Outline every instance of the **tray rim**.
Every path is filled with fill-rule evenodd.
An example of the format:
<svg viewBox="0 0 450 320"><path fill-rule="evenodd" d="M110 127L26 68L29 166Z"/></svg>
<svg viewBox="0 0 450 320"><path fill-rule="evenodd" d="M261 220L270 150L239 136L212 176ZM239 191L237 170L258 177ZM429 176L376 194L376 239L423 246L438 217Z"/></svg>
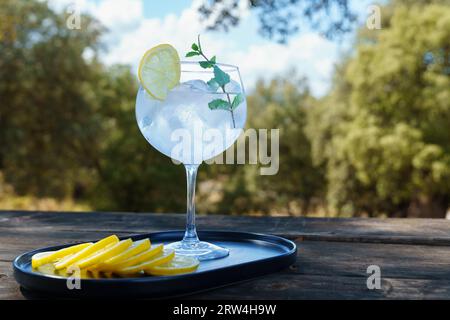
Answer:
<svg viewBox="0 0 450 320"><path fill-rule="evenodd" d="M203 230L197 232L200 238L218 234L227 234L231 237L226 241L233 241L231 235L250 236L255 237L248 240L260 240L281 246L278 242L285 242L283 246L289 250L276 256L257 260L257 263L266 262L296 254L297 250L296 244L290 240L276 235L241 231L211 230ZM213 273L220 269L224 269L232 267L254 264L255 260L231 265L233 266L223 267L186 274L175 275L169 276L122 278L83 279L80 282L104 283L118 282L129 283L154 282L163 282L164 280L173 279L194 278L199 274ZM42 274L20 267L19 261L25 259L25 256L41 252L61 249L70 246L91 241L92 243L101 239L70 243L56 246L44 247L25 252L16 257L13 261L14 278L21 286L22 284L17 280L16 273L17 272L36 278L47 278L56 281L67 281L68 278L62 276ZM160 231L119 237L120 240L131 238L147 237L151 239L152 236L160 236L172 234L184 234L184 230L170 230L166 231ZM277 242L264 240L265 237L273 240L277 240ZM31 263L31 259L27 259L27 263ZM238 239L234 242L240 242Z"/></svg>

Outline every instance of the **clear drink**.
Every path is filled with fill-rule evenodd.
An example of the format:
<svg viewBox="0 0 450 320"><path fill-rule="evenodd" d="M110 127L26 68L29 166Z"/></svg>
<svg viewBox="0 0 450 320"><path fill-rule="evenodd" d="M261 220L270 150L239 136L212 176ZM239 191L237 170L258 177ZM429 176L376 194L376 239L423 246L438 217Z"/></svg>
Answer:
<svg viewBox="0 0 450 320"><path fill-rule="evenodd" d="M185 164L199 164L203 161L214 157L221 153L233 144L240 134L246 119L246 101L233 111L233 116L229 110L211 110L207 104L214 99L228 99L227 95L219 92L215 93L208 90L207 83L199 79L195 79L181 83L169 92L167 98L163 101L152 99L144 89L140 88L137 96L136 107L137 123L142 133L149 143L159 151L171 158ZM241 86L233 80L229 86L232 90L227 92L231 100L242 91Z"/></svg>
<svg viewBox="0 0 450 320"><path fill-rule="evenodd" d="M247 113L247 106L238 68L230 65L216 64L222 71L227 73L227 83L223 86L215 86L211 84L211 79L215 77L213 69L200 67L198 62L181 62L181 71L179 84L169 91L163 101L155 99L141 87L138 92L136 100L136 119L141 132L148 142L159 151L171 158L184 164L187 177L187 214L186 229L184 237L181 241L170 244L166 247L176 250L176 254L193 256L201 260L206 260L226 257L229 253L228 249L206 242L200 241L197 235L195 224L195 186L197 170L201 163L218 155L224 151L236 141L245 125Z"/></svg>

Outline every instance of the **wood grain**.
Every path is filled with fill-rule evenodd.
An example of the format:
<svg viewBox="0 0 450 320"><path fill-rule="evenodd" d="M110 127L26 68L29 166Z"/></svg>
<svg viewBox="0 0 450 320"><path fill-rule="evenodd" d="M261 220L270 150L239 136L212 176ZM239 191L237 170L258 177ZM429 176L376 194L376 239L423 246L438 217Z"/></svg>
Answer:
<svg viewBox="0 0 450 320"><path fill-rule="evenodd" d="M297 262L287 270L271 275L203 293L198 293L187 298L208 299L381 299L450 299L450 221L425 219L321 219L278 217L198 216L199 229L218 230L234 230L277 234L294 240L298 247ZM184 216L179 214L107 213L59 213L37 212L6 212L0 212L0 299L20 299L24 298L12 276L11 262L20 253L39 247L96 239L114 233L122 236L134 234L183 228ZM368 265L377 265L381 267L382 290L367 290Z"/></svg>
<svg viewBox="0 0 450 320"><path fill-rule="evenodd" d="M228 230L232 228L237 228L242 231L268 233L281 235L289 238L302 237L308 240L342 241L359 242L420 244L441 245L450 245L450 221L435 219L374 219L354 218L350 219L334 218L272 217L252 217L215 215L211 216L199 215L197 221L199 229L206 228L213 230ZM105 231L138 233L178 229L183 229L185 218L183 214L160 214L91 212L87 213L60 213L15 211L15 212L0 212L0 229L7 227L20 232L28 230L72 230L74 225L79 230L96 232Z"/></svg>

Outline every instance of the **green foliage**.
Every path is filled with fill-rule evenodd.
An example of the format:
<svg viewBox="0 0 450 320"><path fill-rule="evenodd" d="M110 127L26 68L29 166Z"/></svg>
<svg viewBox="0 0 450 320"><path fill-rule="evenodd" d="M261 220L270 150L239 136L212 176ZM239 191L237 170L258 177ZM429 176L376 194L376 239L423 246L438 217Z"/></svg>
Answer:
<svg viewBox="0 0 450 320"><path fill-rule="evenodd" d="M426 6L396 6L388 28L381 30L371 42L361 43L354 58L349 60L340 72L343 77L337 84L334 91L317 110L312 111L310 117L322 126L311 130L309 135L313 141L313 153L317 162L327 163L328 196L329 203L342 213L347 210L352 214L365 212L371 215L383 213L402 216L409 215L413 204L419 203L425 215L444 216L450 200L450 50L450 7L441 5ZM433 212L426 209L434 206ZM318 150L325 150L318 156Z"/></svg>
<svg viewBox="0 0 450 320"><path fill-rule="evenodd" d="M101 27L93 23L91 17L83 16L84 21L90 25L88 32L72 32L65 27L65 17L52 12L44 2L30 1L8 1L2 1L1 14L13 25L14 37L4 37L0 42L0 51L2 55L0 62L0 168L4 173L5 179L12 183L19 194L30 193L40 196L53 196L62 197L74 191L76 185L86 178L93 165L92 160L96 158L102 130L97 114L101 106L96 101L96 83L102 68L95 59L99 49L98 40L102 31ZM83 58L84 52L92 52L93 58L89 60Z"/></svg>
<svg viewBox="0 0 450 320"><path fill-rule="evenodd" d="M98 182L90 197L98 210L141 211L145 210L159 212L167 210L180 211L184 210L184 188L174 188L174 186L184 186L184 169L175 165L169 159L151 147L139 131L136 122L134 110L137 87L135 77L126 66L115 66L109 70L101 86L103 102L102 116L108 124L106 131L105 143L98 161Z"/></svg>
<svg viewBox="0 0 450 320"><path fill-rule="evenodd" d="M172 188L185 185L183 169L172 164L170 160L151 148L137 129L134 113L134 105L137 88L136 80L129 67L117 66L106 68L98 62L97 57L101 46L100 39L104 29L89 16L82 16L81 20L83 25L81 30L69 30L66 26L66 16L50 10L44 1L8 0L0 8L0 16L10 17L6 21L13 23L15 32L13 37L1 37L0 44L2 55L0 62L0 172L4 175L5 183L12 186L17 196L28 195L32 197L73 198L78 201L87 201L96 210L184 211L184 188Z"/></svg>
<svg viewBox="0 0 450 320"><path fill-rule="evenodd" d="M198 206L201 212L234 214L273 213L307 214L324 205L343 216L368 215L443 217L450 203L450 11L447 0L395 0L383 8L383 29L375 31L360 30L354 55L346 57L336 69L333 90L319 101L310 96L305 80L291 74L266 82L260 81L248 98L248 128L280 129L280 166L276 176L260 176L260 165L202 166L199 176ZM82 16L82 30L69 30L66 26L66 17L49 9L46 2L34 0L4 0L0 9L0 199L0 205L20 208L53 209L90 206L93 210L180 212L185 210L185 171L150 146L140 134L134 115L135 97L138 85L128 66L105 66L98 61L102 46L100 39L105 30L90 16ZM216 66L216 58L205 58L203 68L214 68L214 78L207 83L211 89L224 91L230 77ZM242 94L230 93L227 99L212 100L210 107L233 111L243 100ZM202 56L203 52L199 42L191 46L189 57Z"/></svg>
<svg viewBox="0 0 450 320"><path fill-rule="evenodd" d="M306 112L316 102L310 95L304 79L299 79L295 74L289 74L284 78L277 78L267 83L259 81L253 93L247 97L248 107L248 127L258 129L280 129L280 135L280 163L279 172L272 176L260 176L260 165L234 166L230 171L225 173L225 178L229 178L224 187L224 196L218 207L217 212L244 213L263 213L268 214L281 211L293 214L308 213L319 202L324 190L324 182L322 170L313 166L311 155L311 147L304 131L306 124Z"/></svg>

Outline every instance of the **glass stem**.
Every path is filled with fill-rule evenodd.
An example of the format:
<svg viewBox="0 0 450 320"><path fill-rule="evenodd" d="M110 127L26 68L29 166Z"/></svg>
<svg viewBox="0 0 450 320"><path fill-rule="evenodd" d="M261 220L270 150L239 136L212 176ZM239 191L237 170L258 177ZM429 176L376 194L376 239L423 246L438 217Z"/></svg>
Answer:
<svg viewBox="0 0 450 320"><path fill-rule="evenodd" d="M199 165L185 165L187 182L187 212L186 229L185 234L183 239L183 243L188 244L194 244L199 242L196 230L195 221L195 196L196 178L197 172Z"/></svg>

